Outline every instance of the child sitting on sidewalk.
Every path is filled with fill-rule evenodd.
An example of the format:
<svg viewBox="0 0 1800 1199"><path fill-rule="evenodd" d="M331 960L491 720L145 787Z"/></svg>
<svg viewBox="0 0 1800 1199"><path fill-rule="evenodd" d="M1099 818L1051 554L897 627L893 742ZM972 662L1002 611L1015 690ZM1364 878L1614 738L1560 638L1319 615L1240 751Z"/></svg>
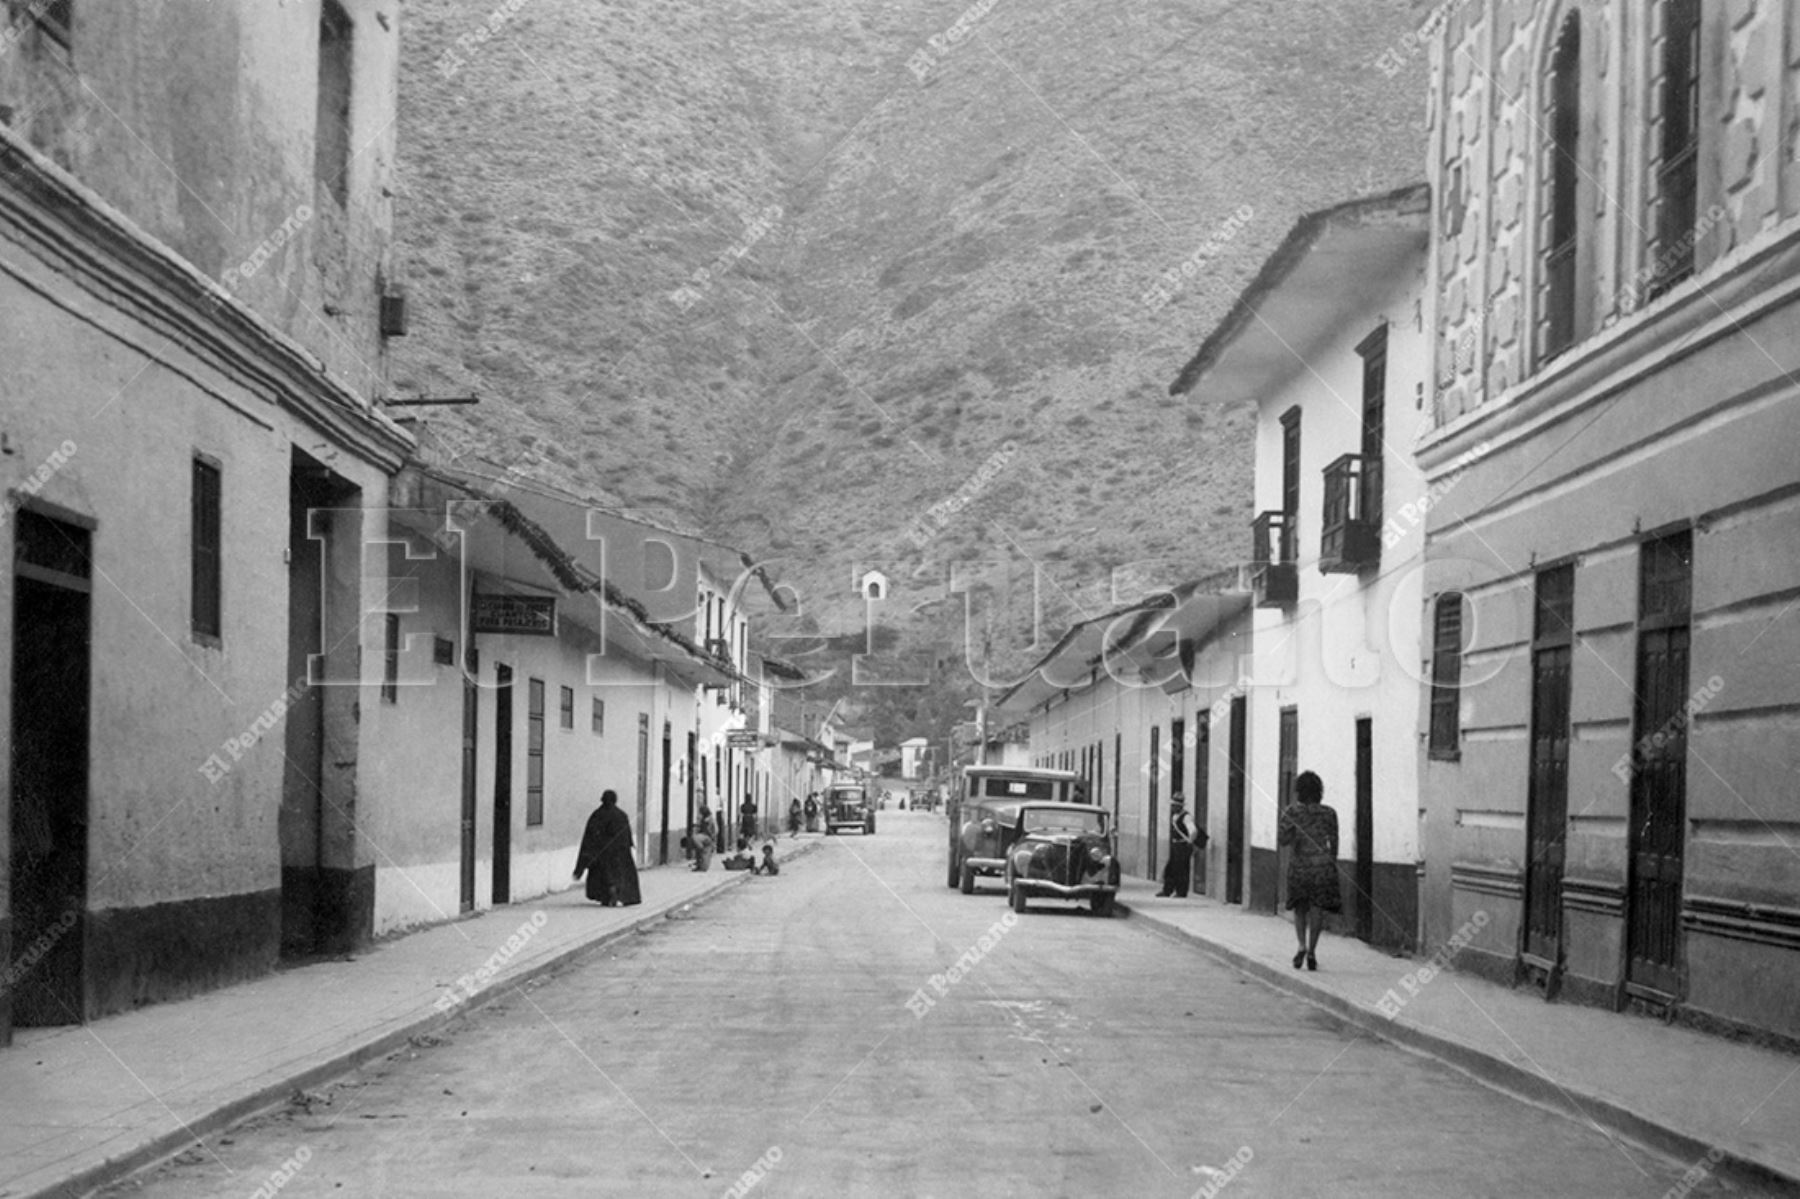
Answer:
<svg viewBox="0 0 1800 1199"><path fill-rule="evenodd" d="M759 868L753 865L752 872L773 876L778 875L780 871L779 866L774 857L774 843L767 843L763 848L763 858Z"/></svg>
<svg viewBox="0 0 1800 1199"><path fill-rule="evenodd" d="M748 841L743 838L739 838L736 843L735 852L723 861L723 865L726 870L733 871L750 870L754 873L756 869L755 860L749 849Z"/></svg>

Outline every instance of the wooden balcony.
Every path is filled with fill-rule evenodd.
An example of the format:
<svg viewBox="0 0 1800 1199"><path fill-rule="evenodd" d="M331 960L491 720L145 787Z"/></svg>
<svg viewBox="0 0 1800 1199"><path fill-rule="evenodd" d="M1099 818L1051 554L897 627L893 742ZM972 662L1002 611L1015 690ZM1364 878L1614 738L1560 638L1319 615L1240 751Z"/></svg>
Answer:
<svg viewBox="0 0 1800 1199"><path fill-rule="evenodd" d="M1357 454L1345 454L1324 469L1324 497L1319 568L1322 573L1344 573L1359 574L1378 566L1381 547L1381 466L1379 458Z"/></svg>
<svg viewBox="0 0 1800 1199"><path fill-rule="evenodd" d="M1258 607L1282 608L1295 603L1298 597L1298 568L1293 524L1288 513L1276 510L1262 512L1252 523L1253 541L1251 562L1255 583L1255 602Z"/></svg>

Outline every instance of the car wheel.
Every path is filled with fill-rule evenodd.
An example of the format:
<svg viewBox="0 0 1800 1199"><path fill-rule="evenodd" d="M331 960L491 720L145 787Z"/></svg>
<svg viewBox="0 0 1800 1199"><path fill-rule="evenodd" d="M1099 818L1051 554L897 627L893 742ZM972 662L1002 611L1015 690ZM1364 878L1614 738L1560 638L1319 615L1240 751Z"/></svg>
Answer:
<svg viewBox="0 0 1800 1199"><path fill-rule="evenodd" d="M963 895L972 895L975 891L975 871L971 864L964 862L960 868L959 889Z"/></svg>
<svg viewBox="0 0 1800 1199"><path fill-rule="evenodd" d="M828 824L825 830L826 836L836 835L837 830L835 826Z"/></svg>
<svg viewBox="0 0 1800 1199"><path fill-rule="evenodd" d="M1023 888L1015 882L1011 887L1009 897L1012 911L1021 915L1026 914L1028 907L1028 902L1026 894Z"/></svg>
<svg viewBox="0 0 1800 1199"><path fill-rule="evenodd" d="M1109 892L1091 897L1090 906L1093 915L1101 917L1111 917L1114 913L1114 904L1115 896Z"/></svg>

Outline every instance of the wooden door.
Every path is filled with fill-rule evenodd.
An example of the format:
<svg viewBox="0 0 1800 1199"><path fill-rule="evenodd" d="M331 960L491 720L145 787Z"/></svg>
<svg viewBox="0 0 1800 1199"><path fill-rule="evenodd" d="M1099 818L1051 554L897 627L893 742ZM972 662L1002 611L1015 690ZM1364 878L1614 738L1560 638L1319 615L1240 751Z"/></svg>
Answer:
<svg viewBox="0 0 1800 1199"><path fill-rule="evenodd" d="M1641 553L1640 612L1630 805L1630 873L1627 897L1628 983L1671 998L1681 995L1680 915L1685 849L1685 785L1687 756L1691 570L1689 535L1685 533L1645 544Z"/></svg>
<svg viewBox="0 0 1800 1199"><path fill-rule="evenodd" d="M1373 897L1374 871L1373 845L1374 827L1372 767L1372 719L1367 717L1355 720L1355 807L1354 830L1355 837L1354 884L1357 892L1356 917L1356 935L1365 942L1373 939L1375 906Z"/></svg>
<svg viewBox="0 0 1800 1199"><path fill-rule="evenodd" d="M1282 815L1293 801L1294 780L1298 772L1298 708L1290 706L1279 710L1278 757L1276 788L1277 811L1276 815L1277 829ZM1285 909L1287 898L1286 873L1278 868L1276 880L1276 902L1278 911Z"/></svg>
<svg viewBox="0 0 1800 1199"><path fill-rule="evenodd" d="M513 768L513 673L508 665L496 664L493 801L493 850L491 868L492 904L510 903L510 852L512 821L511 811Z"/></svg>
<svg viewBox="0 0 1800 1199"><path fill-rule="evenodd" d="M636 846L639 862L647 861L647 819L649 784L650 717L641 711L638 715L637 730L636 826Z"/></svg>
<svg viewBox="0 0 1800 1199"><path fill-rule="evenodd" d="M1536 965L1551 970L1560 962L1562 917L1561 892L1566 843L1574 584L1572 565L1540 572L1536 586L1536 622L1532 658L1532 703L1529 746L1530 762L1527 802L1527 860L1525 886L1524 952Z"/></svg>
<svg viewBox="0 0 1800 1199"><path fill-rule="evenodd" d="M1231 702L1228 746L1227 843L1225 902L1241 905L1244 901L1244 879L1245 859L1248 852L1246 808L1247 772L1247 704L1245 696L1235 696Z"/></svg>
<svg viewBox="0 0 1800 1199"><path fill-rule="evenodd" d="M90 530L24 509L16 516L13 612L13 689L10 769L12 962L7 963L6 986L0 986L0 1005L11 1003L10 1023L20 1026L79 1024L85 1020L84 939L88 883L91 624Z"/></svg>

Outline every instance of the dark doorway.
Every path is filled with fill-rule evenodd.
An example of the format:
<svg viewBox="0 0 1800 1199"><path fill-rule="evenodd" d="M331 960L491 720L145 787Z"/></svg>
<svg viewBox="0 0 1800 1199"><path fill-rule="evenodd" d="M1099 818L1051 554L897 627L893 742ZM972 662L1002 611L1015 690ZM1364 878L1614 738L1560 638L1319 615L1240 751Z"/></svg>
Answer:
<svg viewBox="0 0 1800 1199"><path fill-rule="evenodd" d="M659 864L666 865L670 862L670 840L672 781L672 732L669 722L665 721L662 731L661 776L661 826L658 858Z"/></svg>
<svg viewBox="0 0 1800 1199"><path fill-rule="evenodd" d="M1236 696L1231 700L1228 742L1227 842L1225 902L1241 905L1244 901L1244 880L1245 860L1248 854L1246 810L1247 762L1247 702L1244 696Z"/></svg>
<svg viewBox="0 0 1800 1199"><path fill-rule="evenodd" d="M1691 597L1691 536L1685 533L1644 544L1640 561L1640 609L1630 805L1630 879L1627 900L1628 984L1673 999L1681 994L1680 915L1684 863L1685 793Z"/></svg>
<svg viewBox="0 0 1800 1199"><path fill-rule="evenodd" d="M1561 959L1561 894L1566 838L1574 582L1573 567L1567 565L1540 572L1536 580L1530 734L1530 771L1527 800L1527 859L1525 885L1524 952L1532 966L1555 972Z"/></svg>
<svg viewBox="0 0 1800 1199"><path fill-rule="evenodd" d="M512 822L511 810L513 771L513 672L509 666L496 663L495 698L493 820L492 904L510 903L510 853Z"/></svg>
<svg viewBox="0 0 1800 1199"><path fill-rule="evenodd" d="M460 823L461 839L459 881L459 908L462 913L472 912L475 906L476 856L478 710L480 689L478 685L479 663L477 652L471 643L465 647L463 682L461 802Z"/></svg>
<svg viewBox="0 0 1800 1199"><path fill-rule="evenodd" d="M1122 733L1115 733L1113 777L1113 827L1117 832L1121 814L1121 781L1123 772L1122 745Z"/></svg>
<svg viewBox="0 0 1800 1199"><path fill-rule="evenodd" d="M13 931L9 977L17 981L0 993L0 1005L10 998L12 1025L40 1026L82 1023L86 1013L83 972L85 905L88 877L91 534L87 528L26 509L16 514L11 741L11 904Z"/></svg>
<svg viewBox="0 0 1800 1199"><path fill-rule="evenodd" d="M1373 847L1374 825L1372 771L1372 718L1357 718L1355 725L1355 839L1354 884L1357 895L1355 910L1356 936L1365 941L1372 940L1374 929L1374 862Z"/></svg>
<svg viewBox="0 0 1800 1199"><path fill-rule="evenodd" d="M290 479L288 638L287 679L304 684L287 710L284 733L283 793L277 828L282 867L281 955L288 959L347 952L373 932L373 869L356 865L357 831L353 789L346 790L349 773L327 769L327 727L334 731L333 756L354 755L357 690L351 683L358 678L362 533L359 492L350 483L304 453L294 451Z"/></svg>
<svg viewBox="0 0 1800 1199"><path fill-rule="evenodd" d="M1169 735L1169 785L1171 800L1182 793L1186 764L1185 744L1186 724L1182 719L1171 720Z"/></svg>
<svg viewBox="0 0 1800 1199"><path fill-rule="evenodd" d="M637 729L636 832L638 857L640 861L644 861L647 853L647 823L649 772L650 719L648 713L638 713Z"/></svg>
<svg viewBox="0 0 1800 1199"><path fill-rule="evenodd" d="M697 777L700 765L696 733L691 731L686 734L686 762L687 766L686 803L686 828L690 831L694 828L697 819L696 800L696 790L704 786Z"/></svg>
<svg viewBox="0 0 1800 1199"><path fill-rule="evenodd" d="M1149 744L1148 773L1145 877L1153 881L1159 880L1158 857L1158 809L1161 762L1160 757L1160 726L1152 726L1149 731Z"/></svg>
<svg viewBox="0 0 1800 1199"><path fill-rule="evenodd" d="M1195 738L1193 781L1190 802L1195 841L1193 887L1197 894L1206 894L1208 853L1205 846L1210 834L1208 826L1210 815L1210 711L1203 710L1196 713L1194 722Z"/></svg>
<svg viewBox="0 0 1800 1199"><path fill-rule="evenodd" d="M1298 772L1298 716L1297 707L1280 708L1279 715L1277 778L1276 783L1276 822L1279 829L1281 818L1294 798L1294 782ZM1277 911L1285 909L1287 900L1285 871L1277 869L1275 882Z"/></svg>

